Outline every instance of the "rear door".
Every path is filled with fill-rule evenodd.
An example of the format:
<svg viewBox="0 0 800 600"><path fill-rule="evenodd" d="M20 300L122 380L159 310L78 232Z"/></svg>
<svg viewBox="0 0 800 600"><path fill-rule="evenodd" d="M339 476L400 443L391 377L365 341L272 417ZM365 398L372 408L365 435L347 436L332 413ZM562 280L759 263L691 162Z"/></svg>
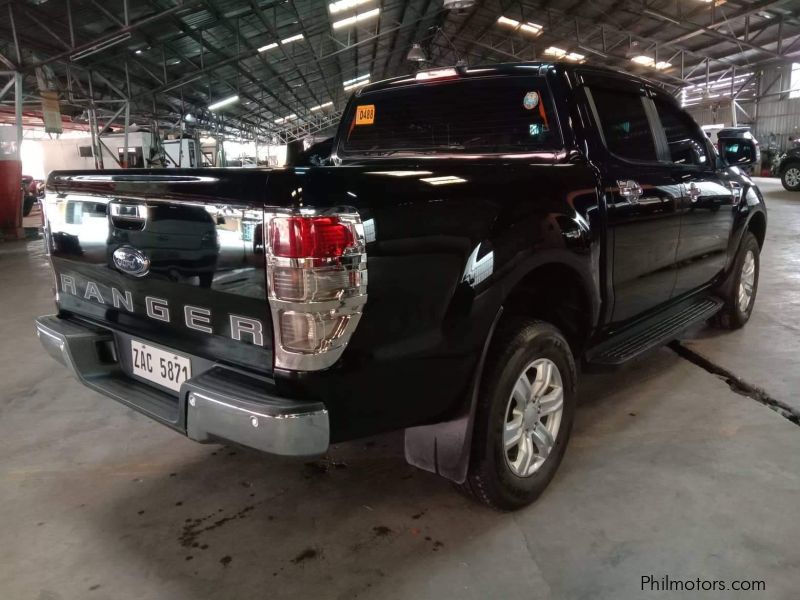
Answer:
<svg viewBox="0 0 800 600"><path fill-rule="evenodd" d="M700 129L687 113L678 107L671 99L656 92L654 99L654 104L661 126L658 133L664 135L668 154L664 157L669 163L674 179L682 185L682 197L680 206L681 224L676 259L677 276L673 297L681 296L709 283L722 272L726 265L728 245L734 218L734 195L726 180L716 168L716 158L706 142Z"/></svg>
<svg viewBox="0 0 800 600"><path fill-rule="evenodd" d="M606 198L608 234L612 279L613 307L610 321L616 323L628 320L670 300L675 280L675 260L679 234L681 194L681 185L673 177L671 166L659 161L653 126L652 104L647 100L645 87L633 80L593 74L583 79L589 84L587 95L604 147L601 167Z"/></svg>

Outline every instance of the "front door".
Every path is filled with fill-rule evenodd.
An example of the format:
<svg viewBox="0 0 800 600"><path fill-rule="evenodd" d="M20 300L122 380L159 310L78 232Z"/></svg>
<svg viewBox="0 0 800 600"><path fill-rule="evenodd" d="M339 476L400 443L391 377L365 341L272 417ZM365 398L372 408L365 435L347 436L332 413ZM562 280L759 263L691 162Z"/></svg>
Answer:
<svg viewBox="0 0 800 600"><path fill-rule="evenodd" d="M681 183L682 189L680 232L676 258L677 275L673 296L678 297L710 283L724 270L727 261L728 243L734 219L734 195L727 182L716 169L716 158L700 130L691 118L670 99L656 96L654 102L666 141L675 181Z"/></svg>

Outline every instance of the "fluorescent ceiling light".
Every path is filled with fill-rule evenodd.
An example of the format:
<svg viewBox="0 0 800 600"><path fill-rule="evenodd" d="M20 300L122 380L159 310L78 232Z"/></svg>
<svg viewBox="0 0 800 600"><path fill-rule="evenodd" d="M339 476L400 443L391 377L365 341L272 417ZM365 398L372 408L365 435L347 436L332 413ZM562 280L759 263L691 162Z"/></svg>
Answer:
<svg viewBox="0 0 800 600"><path fill-rule="evenodd" d="M313 112L329 107L333 105L333 102L329 101L319 105L315 106L310 109L312 113Z"/></svg>
<svg viewBox="0 0 800 600"><path fill-rule="evenodd" d="M444 69L440 69L425 71L421 71L416 74L415 77L416 80L427 80L446 77L454 77L458 74L455 68L445 68Z"/></svg>
<svg viewBox="0 0 800 600"><path fill-rule="evenodd" d="M650 57L641 55L630 58L632 62L645 66L654 66L654 59Z"/></svg>
<svg viewBox="0 0 800 600"><path fill-rule="evenodd" d="M585 55L575 52L569 52L566 50L555 46L551 46L544 50L544 54L549 56L553 56L557 58L564 58L571 61L576 62L581 62L585 61L586 57Z"/></svg>
<svg viewBox="0 0 800 600"><path fill-rule="evenodd" d="M333 14L357 7L372 0L339 0L329 4L329 10L331 14Z"/></svg>
<svg viewBox="0 0 800 600"><path fill-rule="evenodd" d="M302 33L281 40L281 44L286 44L304 39L304 37Z"/></svg>
<svg viewBox="0 0 800 600"><path fill-rule="evenodd" d="M432 175L433 173L429 171L377 171L375 172L370 172L367 174L378 175L383 175L397 177L410 177L428 175Z"/></svg>
<svg viewBox="0 0 800 600"><path fill-rule="evenodd" d="M364 79L366 80L358 81L348 85L344 85L344 91L349 91L356 88L361 87L370 83L370 79Z"/></svg>
<svg viewBox="0 0 800 600"><path fill-rule="evenodd" d="M497 21L498 25L499 24L510 26L515 28L520 26L520 22L516 20L508 18L504 16L500 16Z"/></svg>
<svg viewBox="0 0 800 600"><path fill-rule="evenodd" d="M370 78L370 74L368 72L367 74L361 75L355 78L348 80L344 81L342 85L347 86L356 82L366 80Z"/></svg>
<svg viewBox="0 0 800 600"><path fill-rule="evenodd" d="M354 15L332 23L332 28L337 29L352 25L358 22L378 16L380 12L379 7L365 12Z"/></svg>
<svg viewBox="0 0 800 600"><path fill-rule="evenodd" d="M672 66L671 63L664 61L660 61L656 62L652 57L641 55L631 58L631 61L641 65L657 69L658 70L664 70L669 68Z"/></svg>
<svg viewBox="0 0 800 600"><path fill-rule="evenodd" d="M280 43L284 45L297 41L303 40L305 36L301 33L283 39ZM279 44L276 42L272 42L257 49L258 52L262 52L277 48Z"/></svg>
<svg viewBox="0 0 800 600"><path fill-rule="evenodd" d="M552 46L544 49L544 54L549 56L562 57L566 56L567 51L558 47Z"/></svg>
<svg viewBox="0 0 800 600"><path fill-rule="evenodd" d="M504 16L500 16L497 20L497 24L507 26L537 36L541 34L543 30L543 26L532 22L528 22L522 23L514 19L508 18Z"/></svg>
<svg viewBox="0 0 800 600"><path fill-rule="evenodd" d="M531 33L535 35L539 35L542 31L543 27L540 25L530 22L528 22L521 25L519 29L528 33Z"/></svg>
<svg viewBox="0 0 800 600"><path fill-rule="evenodd" d="M454 176L440 176L438 177L433 177L421 178L420 180L432 185L444 185L460 183L466 182L467 180L460 177Z"/></svg>
<svg viewBox="0 0 800 600"><path fill-rule="evenodd" d="M234 95L229 97L228 97L209 105L208 110L213 111L217 109L234 103L239 101L239 95Z"/></svg>

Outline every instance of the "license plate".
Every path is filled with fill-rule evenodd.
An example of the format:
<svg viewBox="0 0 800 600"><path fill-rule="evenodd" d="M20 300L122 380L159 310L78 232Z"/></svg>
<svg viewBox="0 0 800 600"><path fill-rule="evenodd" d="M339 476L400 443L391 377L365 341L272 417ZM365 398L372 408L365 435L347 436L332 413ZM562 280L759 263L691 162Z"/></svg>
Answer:
<svg viewBox="0 0 800 600"><path fill-rule="evenodd" d="M134 374L155 383L176 391L180 390L181 383L191 377L191 361L186 357L148 345L138 341L131 341L131 355Z"/></svg>

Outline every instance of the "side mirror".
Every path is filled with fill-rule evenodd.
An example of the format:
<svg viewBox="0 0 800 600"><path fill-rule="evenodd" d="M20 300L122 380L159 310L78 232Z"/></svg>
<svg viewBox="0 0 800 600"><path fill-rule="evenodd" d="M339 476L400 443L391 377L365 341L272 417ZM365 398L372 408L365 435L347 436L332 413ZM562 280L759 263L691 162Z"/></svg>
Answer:
<svg viewBox="0 0 800 600"><path fill-rule="evenodd" d="M724 138L719 140L720 154L727 164L733 166L742 166L754 164L760 161L760 148L753 138L749 138L742 137L738 138Z"/></svg>

